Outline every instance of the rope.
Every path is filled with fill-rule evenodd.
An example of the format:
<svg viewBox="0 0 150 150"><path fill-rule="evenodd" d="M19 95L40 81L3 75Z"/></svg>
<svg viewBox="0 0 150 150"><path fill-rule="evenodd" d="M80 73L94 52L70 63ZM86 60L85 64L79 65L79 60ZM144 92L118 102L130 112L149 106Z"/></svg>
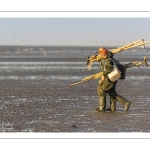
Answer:
<svg viewBox="0 0 150 150"><path fill-rule="evenodd" d="M121 85L115 90L118 91L118 89L122 86L124 81L123 81Z"/></svg>

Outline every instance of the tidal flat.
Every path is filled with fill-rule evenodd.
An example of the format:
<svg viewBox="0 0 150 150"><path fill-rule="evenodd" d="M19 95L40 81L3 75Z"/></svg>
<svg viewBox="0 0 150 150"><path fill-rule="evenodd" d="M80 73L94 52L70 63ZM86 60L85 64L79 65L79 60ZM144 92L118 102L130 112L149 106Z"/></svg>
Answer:
<svg viewBox="0 0 150 150"><path fill-rule="evenodd" d="M150 132L150 68L145 65L141 65L140 68L136 67L127 69L125 80L118 80L117 88L117 92L132 103L128 112L125 112L124 106L118 103L116 112L111 112L99 113L94 110L98 105L97 85L98 80L93 80L70 87L70 84L81 81L85 77L99 72L99 63L95 61L92 65L91 71L88 71L86 64L86 55L90 56L96 53L97 47L54 47L26 46L22 47L16 46L4 46L0 48L0 86L1 84L0 93L0 132L46 132L50 133L54 132L63 133L69 132L90 133L141 132ZM145 55L150 66L150 49L132 49L132 50L122 52L113 56L123 64L134 61L142 62ZM109 96L107 96L107 109L109 106Z"/></svg>

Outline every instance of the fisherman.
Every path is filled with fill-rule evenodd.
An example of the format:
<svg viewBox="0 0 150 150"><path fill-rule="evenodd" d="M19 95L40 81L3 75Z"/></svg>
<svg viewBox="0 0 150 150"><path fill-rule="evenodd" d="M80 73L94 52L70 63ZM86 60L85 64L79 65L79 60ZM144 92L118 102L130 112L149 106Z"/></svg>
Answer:
<svg viewBox="0 0 150 150"><path fill-rule="evenodd" d="M105 110L107 111L116 111L116 100L112 97L110 95L110 107ZM95 59L96 58L100 58L96 60L99 62L99 64L101 60L101 56L99 57L97 57L97 55L92 55L91 58ZM105 49L108 50L106 48L102 47L100 47L96 53L98 53L98 55L102 55L101 54L101 50ZM109 58L113 58L113 53L110 51L108 51L108 56ZM102 70L101 65L100 67L100 73ZM115 83L114 88L116 88L116 84ZM100 79L98 83L99 85L100 81ZM100 104L100 99L99 102Z"/></svg>
<svg viewBox="0 0 150 150"><path fill-rule="evenodd" d="M108 77L108 75L113 69L113 63L111 59L113 56L113 54L105 48L103 47L102 47L98 49L98 52L101 57L100 58L102 59L98 60L100 63L100 71L103 72L103 76L101 78L98 83L97 92L99 96L99 107L95 109L99 112L104 112L106 109L106 94L108 93L110 97L110 108L106 110L116 111L116 101L124 105L127 113L131 104L132 103L128 101L123 97L121 96L116 93L116 87L117 81L112 82ZM94 55L93 58L97 56L95 55Z"/></svg>

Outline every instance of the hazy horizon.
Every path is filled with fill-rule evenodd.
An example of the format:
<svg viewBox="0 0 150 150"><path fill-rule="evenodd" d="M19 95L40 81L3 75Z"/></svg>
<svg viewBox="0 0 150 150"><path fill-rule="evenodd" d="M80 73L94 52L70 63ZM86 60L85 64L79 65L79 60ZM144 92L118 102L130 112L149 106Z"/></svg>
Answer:
<svg viewBox="0 0 150 150"><path fill-rule="evenodd" d="M150 18L109 18L0 18L0 24L1 22L0 29L0 47L5 45L10 46L20 46L24 45L24 46L28 45L33 46L87 46L93 46L98 47L102 46L107 47L113 46L114 47L119 47L143 38L145 42L150 40L150 33L149 29L150 23ZM148 47L148 44L145 46Z"/></svg>

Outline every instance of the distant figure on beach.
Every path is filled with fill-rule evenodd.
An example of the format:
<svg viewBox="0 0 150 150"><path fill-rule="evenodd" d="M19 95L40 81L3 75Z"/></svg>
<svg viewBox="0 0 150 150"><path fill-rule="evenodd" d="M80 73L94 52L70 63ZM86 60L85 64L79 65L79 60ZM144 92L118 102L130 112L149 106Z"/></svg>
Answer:
<svg viewBox="0 0 150 150"><path fill-rule="evenodd" d="M128 101L123 97L117 94L116 89L117 80L113 82L109 79L108 74L113 71L113 64L112 59L113 55L112 52L108 51L106 48L102 47L98 49L98 54L102 57L100 58L102 59L98 60L100 64L100 72L103 72L103 76L101 78L98 83L97 92L99 96L99 107L95 109L97 110L95 111L102 112L103 112L107 110L112 111L116 111L116 101L120 103L125 106L126 113L128 111L131 104L132 103ZM109 94L110 98L110 108L106 109L106 94ZM96 57L96 54L95 56L93 55L92 57Z"/></svg>

